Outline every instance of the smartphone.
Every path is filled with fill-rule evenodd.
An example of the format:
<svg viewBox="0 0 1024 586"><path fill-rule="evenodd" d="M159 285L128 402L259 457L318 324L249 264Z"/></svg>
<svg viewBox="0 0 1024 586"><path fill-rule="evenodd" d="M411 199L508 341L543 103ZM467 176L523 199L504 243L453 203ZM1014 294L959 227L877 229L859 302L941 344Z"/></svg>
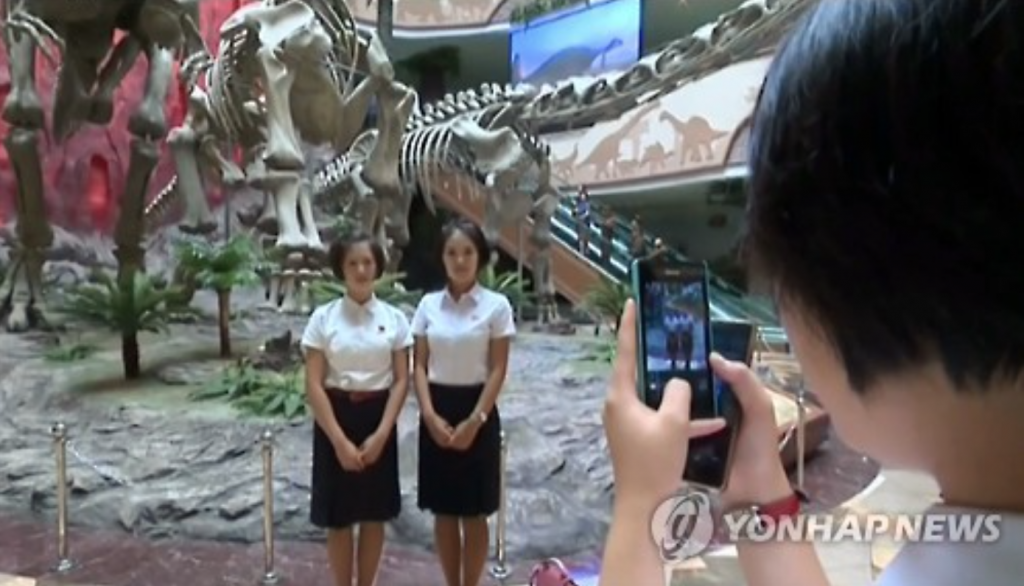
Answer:
<svg viewBox="0 0 1024 586"><path fill-rule="evenodd" d="M665 387L672 378L687 380L691 388L691 417L695 419L725 417L736 409L726 409L727 405L737 405L719 392L708 359L714 346L709 299L709 274L706 263L659 258L635 260L631 266L632 289L637 300L638 392L644 403L655 410L660 407ZM683 480L717 490L725 486L735 430L727 418L727 427L712 436L691 440Z"/></svg>
<svg viewBox="0 0 1024 586"><path fill-rule="evenodd" d="M742 411L729 385L715 376L713 386L714 412L726 421L726 428L717 434L692 440L689 446L687 467L683 477L688 481L719 489L724 488L727 482L735 436L741 425ZM748 322L716 321L712 321L713 350L729 360L750 364L755 349L756 327Z"/></svg>

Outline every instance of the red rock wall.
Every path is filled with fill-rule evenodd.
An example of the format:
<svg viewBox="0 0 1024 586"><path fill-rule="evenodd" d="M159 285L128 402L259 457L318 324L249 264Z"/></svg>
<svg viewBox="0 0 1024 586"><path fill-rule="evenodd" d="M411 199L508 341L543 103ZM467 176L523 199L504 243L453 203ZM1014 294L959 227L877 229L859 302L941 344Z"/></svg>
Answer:
<svg viewBox="0 0 1024 586"><path fill-rule="evenodd" d="M48 135L40 139L40 149L44 179L47 185L46 199L51 221L71 231L81 233L99 230L105 233L111 232L117 217L117 202L126 178L131 136L127 129L127 122L143 91L146 65L144 56L136 64L116 95L114 119L108 127L86 126L64 144L56 144ZM206 0L201 4L200 27L211 50L216 51L219 27L226 17L249 0ZM0 148L0 226L14 216L15 181L5 149ZM38 89L49 115L57 72L40 56L37 60ZM166 106L169 128L181 123L184 113L184 91L180 88L172 91ZM163 148L158 167L150 186L151 195L160 189L174 175L169 153ZM0 46L0 103L6 97L10 86L6 52ZM6 135L7 125L0 119L0 136ZM218 194L211 194L211 199L218 200Z"/></svg>

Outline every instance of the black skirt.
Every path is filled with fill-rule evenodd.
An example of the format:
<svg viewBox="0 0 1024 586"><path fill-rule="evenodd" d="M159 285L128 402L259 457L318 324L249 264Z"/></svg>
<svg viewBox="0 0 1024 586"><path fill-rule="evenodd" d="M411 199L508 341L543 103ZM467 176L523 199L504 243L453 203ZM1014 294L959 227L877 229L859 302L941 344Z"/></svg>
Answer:
<svg viewBox="0 0 1024 586"><path fill-rule="evenodd" d="M358 473L343 470L328 435L315 423L314 428L310 520L315 526L328 529L343 529L362 522L384 522L397 518L401 509L401 497L399 484L397 430L393 427L380 457L374 464ZM357 446L366 440L377 428L385 412L389 392L355 393L329 390L328 394L335 417L348 439Z"/></svg>
<svg viewBox="0 0 1024 586"><path fill-rule="evenodd" d="M467 451L460 451L439 445L434 441L421 417L419 434L418 483L418 507L438 515L461 517L473 517L488 516L498 511L501 486L500 440L501 426L499 413L496 406L477 434L473 443ZM452 426L456 426L472 414L483 391L483 385L455 386L430 383L430 394L434 410Z"/></svg>

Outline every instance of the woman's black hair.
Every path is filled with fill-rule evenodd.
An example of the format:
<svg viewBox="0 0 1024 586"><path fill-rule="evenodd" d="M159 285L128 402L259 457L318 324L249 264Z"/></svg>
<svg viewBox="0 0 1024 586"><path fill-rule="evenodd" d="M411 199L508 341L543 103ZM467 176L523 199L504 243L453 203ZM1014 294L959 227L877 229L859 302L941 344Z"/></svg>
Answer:
<svg viewBox="0 0 1024 586"><path fill-rule="evenodd" d="M481 273L489 264L492 248L481 228L471 221L461 218L457 218L447 223L442 230L441 249L443 258L443 251L445 246L452 237L459 233L463 234L469 239L477 253L478 259L478 265L476 269L477 274Z"/></svg>
<svg viewBox="0 0 1024 586"><path fill-rule="evenodd" d="M330 245L328 253L328 261L333 274L340 280L344 281L344 263L350 251L355 245L368 244L375 263L375 278L380 278L384 273L386 266L386 254L379 242L367 234L357 233L336 240Z"/></svg>

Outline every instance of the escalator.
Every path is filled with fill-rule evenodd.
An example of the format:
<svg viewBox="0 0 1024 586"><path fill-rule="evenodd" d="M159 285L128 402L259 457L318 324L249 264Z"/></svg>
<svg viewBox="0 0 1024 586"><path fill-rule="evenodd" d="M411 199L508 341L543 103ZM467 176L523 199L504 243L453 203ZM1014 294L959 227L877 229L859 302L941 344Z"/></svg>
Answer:
<svg viewBox="0 0 1024 586"><path fill-rule="evenodd" d="M562 202L552 220L552 231L556 244L551 248L552 274L556 290L574 304L581 303L588 292L600 286L605 279L620 282L628 280L630 256L630 228L623 220L617 219L611 246L611 256L607 259L602 256L603 236L599 226L591 225L590 250L586 258L579 252L575 219L572 206ZM772 307L766 302L752 298L734 286L713 275L711 282L710 299L712 319L727 321L745 321L757 324L761 340L772 347L785 346L785 338ZM484 201L475 184L463 177L448 176L434 183L433 195L439 204L479 224L484 218ZM534 246L529 237L532 222L528 220L525 227L509 226L502 229L499 240L500 248L514 258L523 256L522 260L528 268ZM672 258L686 260L674 251L668 251ZM649 248L653 248L653 238L645 236Z"/></svg>

